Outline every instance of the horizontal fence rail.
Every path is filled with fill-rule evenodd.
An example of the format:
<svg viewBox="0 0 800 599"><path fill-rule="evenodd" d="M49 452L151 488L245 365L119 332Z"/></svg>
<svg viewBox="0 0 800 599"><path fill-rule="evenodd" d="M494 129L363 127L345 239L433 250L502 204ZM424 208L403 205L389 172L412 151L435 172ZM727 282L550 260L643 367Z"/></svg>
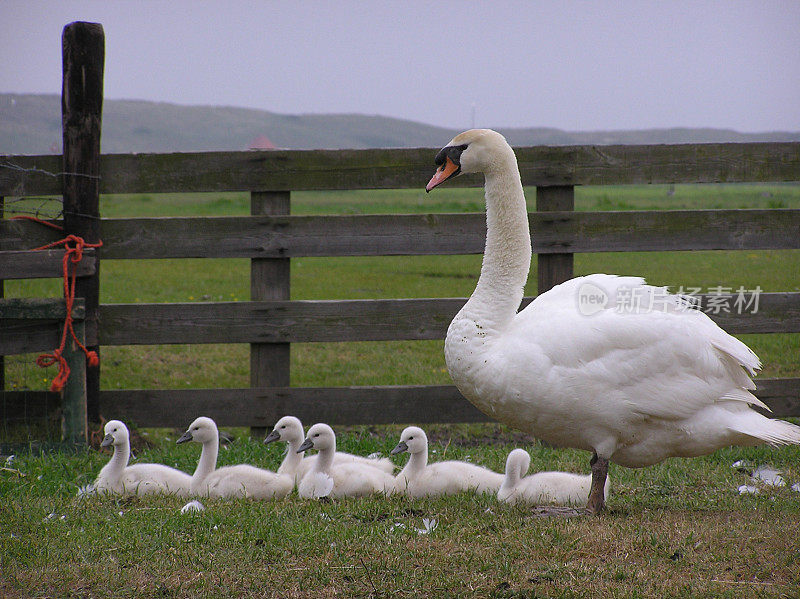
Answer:
<svg viewBox="0 0 800 599"><path fill-rule="evenodd" d="M101 220L101 232L104 245L96 254L103 259L239 258L281 258L323 256L427 255L479 254L483 252L486 232L484 213L453 214L338 216L271 216L140 218ZM800 249L800 209L746 209L737 210L614 211L602 212L541 212L529 214L534 253L723 250ZM19 250L26 246L36 247L57 239L57 235L37 224L23 221L0 221L0 250ZM12 274L24 272L23 267L15 264L19 256L0 257L0 273L14 269ZM23 256L30 265L40 262L37 257Z"/></svg>
<svg viewBox="0 0 800 599"><path fill-rule="evenodd" d="M162 154L107 154L100 157L100 192L108 194L190 192L362 189L423 188L433 172L433 158L438 148L403 149L215 152ZM797 181L800 170L800 142L780 143L730 143L708 144L528 147L515 149L524 185L535 186L676 183L761 182ZM43 155L33 156L1 155L0 160L0 196L61 195L61 156ZM477 176L464 176L452 182L453 186L473 186L482 184Z"/></svg>
<svg viewBox="0 0 800 599"><path fill-rule="evenodd" d="M311 388L294 387L272 388L154 390L126 390L102 391L100 395L101 412L114 414L139 426L153 426L186 427L196 415L203 414L229 426L271 426L284 415L293 414L305 422L322 421L334 425L433 423L444 422L485 422L490 419L464 399L454 385L410 386L382 386ZM800 414L800 378L787 379L756 379L758 388L754 393L773 410L772 416L787 416Z"/></svg>
<svg viewBox="0 0 800 599"><path fill-rule="evenodd" d="M15 279L56 278L63 276L63 264L64 252L62 248L58 250L24 251L0 251L0 280ZM95 273L96 261L94 249L86 248L83 252L83 259L76 265L76 276L87 276Z"/></svg>
<svg viewBox="0 0 800 599"><path fill-rule="evenodd" d="M101 345L237 343L269 343L410 340L428 340L443 339L450 322L467 298L442 298L438 299L319 300L201 303L101 304L100 314L103 325L99 341ZM800 332L800 292L788 293L759 293L757 306L734 308L731 301L726 302L727 312L708 313L711 318L730 333L738 334L755 333ZM713 305L715 296L711 294L694 295L701 306ZM522 305L526 305L534 298L525 298ZM747 301L756 299L748 295Z"/></svg>

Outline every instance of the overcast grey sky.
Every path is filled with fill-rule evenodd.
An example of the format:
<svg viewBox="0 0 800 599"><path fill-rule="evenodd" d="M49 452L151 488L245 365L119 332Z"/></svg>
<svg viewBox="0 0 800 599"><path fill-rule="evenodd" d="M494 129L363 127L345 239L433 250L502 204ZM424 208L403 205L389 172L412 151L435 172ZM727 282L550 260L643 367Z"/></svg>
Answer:
<svg viewBox="0 0 800 599"><path fill-rule="evenodd" d="M633 129L677 126L731 128L741 131L800 130L800 0L575 2L571 0L470 2L465 0L278 1L270 2L171 0L166 2L117 0L0 0L0 92L61 93L61 28L70 21L85 20L103 23L106 37L105 96L111 99L142 99L175 103L251 107L282 113L357 113L390 116L461 129L474 124L487 127L555 127L570 130Z"/></svg>

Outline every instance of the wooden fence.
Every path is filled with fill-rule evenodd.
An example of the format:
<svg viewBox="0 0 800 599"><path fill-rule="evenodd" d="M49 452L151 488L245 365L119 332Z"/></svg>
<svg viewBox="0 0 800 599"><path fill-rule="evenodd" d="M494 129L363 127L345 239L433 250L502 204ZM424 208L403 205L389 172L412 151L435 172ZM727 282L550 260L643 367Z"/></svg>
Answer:
<svg viewBox="0 0 800 599"><path fill-rule="evenodd" d="M208 414L228 426L267 426L286 413L337 424L430 421L473 421L486 419L449 386L334 388L289 388L288 346L293 342L440 339L465 298L317 301L289 301L289 264L292 258L307 256L474 254L483 252L485 221L484 214L348 216L290 216L291 190L421 188L430 173L434 148L402 150L240 152L226 153L106 155L100 157L101 193L251 191L253 216L101 219L102 246L96 259L245 258L252 259L252 301L175 304L100 304L97 339L86 337L90 345L251 343L252 387L243 389L108 390L99 392L99 413L149 426L183 426L199 413ZM585 212L572 211L574 185L609 184L794 181L800 179L800 143L705 145L517 148L524 184L537 187L537 212L529 214L535 251L538 255L541 290L572 276L572 256L578 252L700 250L800 249L800 209ZM711 316L730 333L800 333L800 292L761 293L757 313L722 313ZM0 164L13 164L21 169L0 169L0 195L58 195L58 179L38 171L58 172L59 156L2 156ZM758 380L758 394L779 416L800 415L800 378ZM33 223L4 220L0 226L0 250L8 251L39 246L59 236ZM58 273L58 256L25 255L31 276L38 276L47 263ZM7 276L20 254L1 254ZM463 178L462 185L480 185L480 180Z"/></svg>
<svg viewBox="0 0 800 599"><path fill-rule="evenodd" d="M64 98L65 114L81 113L81 119L65 119L65 156L0 156L0 206L3 196L65 196L65 229L101 237L104 244L80 281L86 303L86 339L89 346L152 344L247 343L251 348L251 387L240 389L101 390L95 369L86 383L90 417L120 418L143 426L182 426L201 413L226 426L269 426L286 413L334 424L479 421L487 418L464 400L453 386L290 388L289 347L295 342L440 339L465 298L319 301L290 301L290 260L306 256L477 254L483 251L486 224L484 214L444 214L360 216L291 216L291 191L422 188L430 176L436 148L321 151L215 152L164 154L98 155L100 100L85 92L83 97ZM571 277L575 252L800 249L800 209L574 212L574 187L582 185L771 182L800 181L800 142L684 145L541 147L516 148L524 185L536 187L536 212L530 214L532 237L538 261L539 292ZM247 258L251 260L251 297L249 302L98 304L100 263L105 260L165 259L170 258ZM97 213L97 194L217 192L250 191L251 216L228 217L99 219ZM19 254L58 238L58 234L33 223L0 219L0 279L60 275L60 258L52 253ZM761 293L757 312L715 314L711 317L731 333L800 333L800 292ZM757 395L780 416L800 416L800 378L759 379ZM461 177L451 185L482 185L477 177ZM99 80L89 86L98 94L102 87L102 67ZM65 42L65 82L71 64ZM97 69L81 69L91 83Z"/></svg>

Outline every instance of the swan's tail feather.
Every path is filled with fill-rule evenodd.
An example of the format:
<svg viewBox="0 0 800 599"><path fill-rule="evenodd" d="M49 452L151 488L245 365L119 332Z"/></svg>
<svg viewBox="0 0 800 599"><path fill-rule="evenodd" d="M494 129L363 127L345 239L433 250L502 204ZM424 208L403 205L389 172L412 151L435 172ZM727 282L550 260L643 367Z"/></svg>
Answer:
<svg viewBox="0 0 800 599"><path fill-rule="evenodd" d="M781 420L770 419L765 416L756 420L749 418L739 425L734 427L737 431L747 435L764 441L772 445L781 445L800 444L800 427L788 422Z"/></svg>
<svg viewBox="0 0 800 599"><path fill-rule="evenodd" d="M772 411L769 407L749 391L746 389L738 389L728 392L720 398L724 400L741 401L751 405L757 406L770 412Z"/></svg>
<svg viewBox="0 0 800 599"><path fill-rule="evenodd" d="M762 366L760 360L754 352L746 345L737 339L731 336L726 333L724 338L712 340L712 345L717 351L731 375L738 381L746 382L747 384L741 384L744 388L753 389L756 387L742 369L745 369L750 376L755 376L757 370L760 370Z"/></svg>

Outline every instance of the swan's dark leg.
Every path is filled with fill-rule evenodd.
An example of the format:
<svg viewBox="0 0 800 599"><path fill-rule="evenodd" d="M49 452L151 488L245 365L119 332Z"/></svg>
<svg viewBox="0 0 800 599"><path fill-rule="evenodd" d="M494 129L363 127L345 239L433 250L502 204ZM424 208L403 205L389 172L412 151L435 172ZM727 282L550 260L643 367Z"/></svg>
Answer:
<svg viewBox="0 0 800 599"><path fill-rule="evenodd" d="M608 472L608 459L600 458L595 453L590 461L592 473L592 482L587 505L587 511L591 514L597 515L605 508L604 497L604 488Z"/></svg>

